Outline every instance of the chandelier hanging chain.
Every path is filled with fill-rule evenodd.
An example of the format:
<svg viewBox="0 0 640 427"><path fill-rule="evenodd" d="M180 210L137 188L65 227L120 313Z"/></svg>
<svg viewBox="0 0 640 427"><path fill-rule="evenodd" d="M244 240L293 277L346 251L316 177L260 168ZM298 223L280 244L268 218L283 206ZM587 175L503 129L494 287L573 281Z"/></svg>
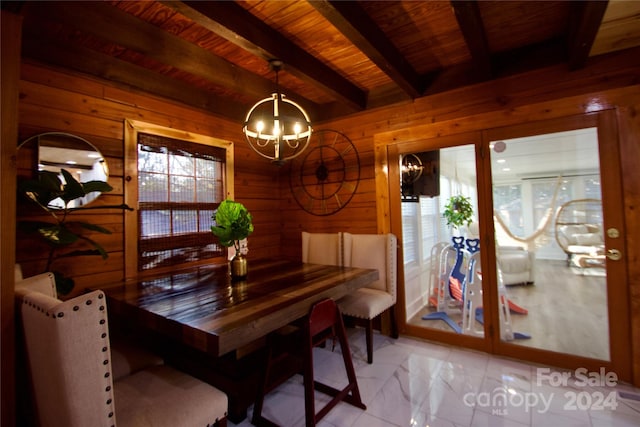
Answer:
<svg viewBox="0 0 640 427"><path fill-rule="evenodd" d="M270 60L270 67L275 73L275 87L276 87L274 107L274 121L281 126L276 127L274 123L274 133L281 137L279 144L283 139L291 149L295 149L299 147L300 143L298 136L301 130L297 129L294 129L295 133L295 139L288 137L284 131L284 127L280 119L280 108L282 105L285 95L281 93L279 85L279 72L283 66L282 62L278 60Z"/></svg>
<svg viewBox="0 0 640 427"><path fill-rule="evenodd" d="M280 95L279 82L279 71L281 70L281 66L276 63L272 61L270 61L270 65L272 70L275 71L275 83L276 93Z"/></svg>

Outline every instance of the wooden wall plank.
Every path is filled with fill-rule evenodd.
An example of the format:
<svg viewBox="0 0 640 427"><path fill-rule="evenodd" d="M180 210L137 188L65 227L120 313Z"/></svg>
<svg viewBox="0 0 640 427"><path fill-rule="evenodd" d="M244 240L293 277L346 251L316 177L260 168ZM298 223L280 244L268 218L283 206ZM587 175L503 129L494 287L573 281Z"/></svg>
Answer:
<svg viewBox="0 0 640 427"><path fill-rule="evenodd" d="M70 72L64 72L58 71L54 68L48 66L48 71L44 74L41 65L30 60L23 60L21 67L21 77L22 81L26 81L37 82L53 88L59 88L69 92L73 92L95 97L102 97L104 89L102 84L95 80L84 77L80 77Z"/></svg>
<svg viewBox="0 0 640 427"><path fill-rule="evenodd" d="M78 113L55 109L50 106L45 106L30 104L25 102L20 104L20 118L21 124L42 126L50 131L58 131L71 133L78 132L88 134L93 132L97 132L101 135L117 139L123 139L122 124L117 121L113 120L97 118Z"/></svg>
<svg viewBox="0 0 640 427"><path fill-rule="evenodd" d="M621 166L624 179L623 190L625 195L624 202L626 234L625 238L626 242L630 297L631 327L632 359L633 383L640 386L640 178L637 170L640 157L640 100L634 99L633 101L618 110L618 119L620 130L619 136L621 147Z"/></svg>
<svg viewBox="0 0 640 427"><path fill-rule="evenodd" d="M15 346L14 285L13 268L15 261L15 234L16 204L14 195L16 187L16 142L18 135L18 113L17 109L19 94L17 87L19 82L22 18L3 9L1 13L0 82L0 109L2 113L0 128L0 182L3 196L0 201L0 227L1 231L0 248L0 344L2 350L0 357L0 423L4 426L12 426L16 424L15 365Z"/></svg>

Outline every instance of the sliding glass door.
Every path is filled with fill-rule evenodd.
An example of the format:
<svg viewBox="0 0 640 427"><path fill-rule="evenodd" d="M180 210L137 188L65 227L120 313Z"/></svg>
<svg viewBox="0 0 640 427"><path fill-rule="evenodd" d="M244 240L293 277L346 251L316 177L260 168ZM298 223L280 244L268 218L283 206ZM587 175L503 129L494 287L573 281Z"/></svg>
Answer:
<svg viewBox="0 0 640 427"><path fill-rule="evenodd" d="M389 156L395 163L389 176L397 176L397 196L391 195L392 200L397 201L399 219L393 232L401 237L402 281L404 285L399 297L404 302L400 310L405 332L411 335L488 350L484 318L475 308L482 308L483 285L481 276L479 225L481 221L478 186L481 179L478 175L480 132L408 143L390 147Z"/></svg>
<svg viewBox="0 0 640 427"><path fill-rule="evenodd" d="M490 141L496 240L496 267L498 274L501 317L501 339L521 345L610 361L607 302L606 269L597 128L589 128L495 141Z"/></svg>
<svg viewBox="0 0 640 427"><path fill-rule="evenodd" d="M493 305L499 311L492 319L498 323L497 351L512 355L528 354L545 360L559 355L572 366L626 368L628 361L625 348L628 319L625 280L622 209L614 113L601 113L487 131L482 138L489 154L486 159L491 171L491 209L494 220L485 227L495 238Z"/></svg>
<svg viewBox="0 0 640 427"><path fill-rule="evenodd" d="M389 148L388 155L396 163L390 177L398 177L400 195L390 197L400 205L394 232L401 236L403 272L403 328L408 334L538 362L568 367L616 369L623 377L629 368L628 333L628 307L624 260L622 211L615 114L604 112L428 140L403 143Z"/></svg>
<svg viewBox="0 0 640 427"><path fill-rule="evenodd" d="M476 275L475 280L467 280L471 257L478 249L478 200L476 186L477 179L475 153L475 144L464 144L457 146L422 152L404 153L401 157L401 192L403 245L407 316L407 322L416 326L451 333L482 337L484 332L482 319L469 311L470 307L462 302L474 296L481 299L481 279Z"/></svg>

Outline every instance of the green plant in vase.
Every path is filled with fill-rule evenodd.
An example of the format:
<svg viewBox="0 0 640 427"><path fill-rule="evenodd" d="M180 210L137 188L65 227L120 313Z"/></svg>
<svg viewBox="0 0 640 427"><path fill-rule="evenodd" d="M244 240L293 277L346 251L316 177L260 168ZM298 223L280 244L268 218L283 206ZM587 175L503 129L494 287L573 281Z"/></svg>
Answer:
<svg viewBox="0 0 640 427"><path fill-rule="evenodd" d="M109 192L113 189L107 182L96 180L83 183L77 181L68 170L62 169L60 173L48 171L39 171L37 180L27 180L20 183L19 188L19 193L51 215L53 222L43 221L18 221L18 229L26 233L36 235L50 247L44 272L51 271L55 277L57 292L63 295L68 294L75 286L74 280L52 267L57 259L78 256L100 256L104 259L108 258L108 253L100 244L86 234L93 232L112 234L109 230L98 225L82 221L72 221L73 213L109 209L134 210L125 204L84 206L80 205L78 201L91 193L97 192L101 193ZM72 246L83 242L88 243L89 249L68 250Z"/></svg>
<svg viewBox="0 0 640 427"><path fill-rule="evenodd" d="M450 197L444 209L443 214L444 217L447 221L447 225L452 225L455 229L459 229L464 225L469 226L473 220L473 207L470 198L460 195Z"/></svg>
<svg viewBox="0 0 640 427"><path fill-rule="evenodd" d="M214 213L213 218L214 224L211 228L212 233L218 237L219 242L222 246L229 247L233 246L235 250L235 255L231 262L231 272L233 277L239 280L247 276L247 262L241 250L240 241L247 238L253 231L252 217L243 204L226 198L219 206Z"/></svg>

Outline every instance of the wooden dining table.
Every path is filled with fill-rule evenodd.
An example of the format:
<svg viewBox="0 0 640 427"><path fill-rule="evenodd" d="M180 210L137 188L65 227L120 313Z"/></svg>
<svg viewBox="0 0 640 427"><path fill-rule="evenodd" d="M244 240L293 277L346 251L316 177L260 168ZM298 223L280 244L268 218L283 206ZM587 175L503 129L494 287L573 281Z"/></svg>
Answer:
<svg viewBox="0 0 640 427"><path fill-rule="evenodd" d="M187 355L175 360L185 368L228 393L230 405L229 419L237 422L246 416L246 407L254 400L247 382L242 385L249 363L242 364L243 355L250 354L267 335L305 316L315 302L328 298L336 300L379 279L378 270L303 263L285 260L250 260L248 276L243 281L232 281L227 264L200 266L149 277L139 278L101 287L107 296L109 317L118 323L166 340L163 347L182 347ZM196 360L204 361L209 367L196 367ZM244 374L234 378L230 373L236 369ZM261 360L247 358L255 364ZM232 377L224 378L228 372Z"/></svg>

